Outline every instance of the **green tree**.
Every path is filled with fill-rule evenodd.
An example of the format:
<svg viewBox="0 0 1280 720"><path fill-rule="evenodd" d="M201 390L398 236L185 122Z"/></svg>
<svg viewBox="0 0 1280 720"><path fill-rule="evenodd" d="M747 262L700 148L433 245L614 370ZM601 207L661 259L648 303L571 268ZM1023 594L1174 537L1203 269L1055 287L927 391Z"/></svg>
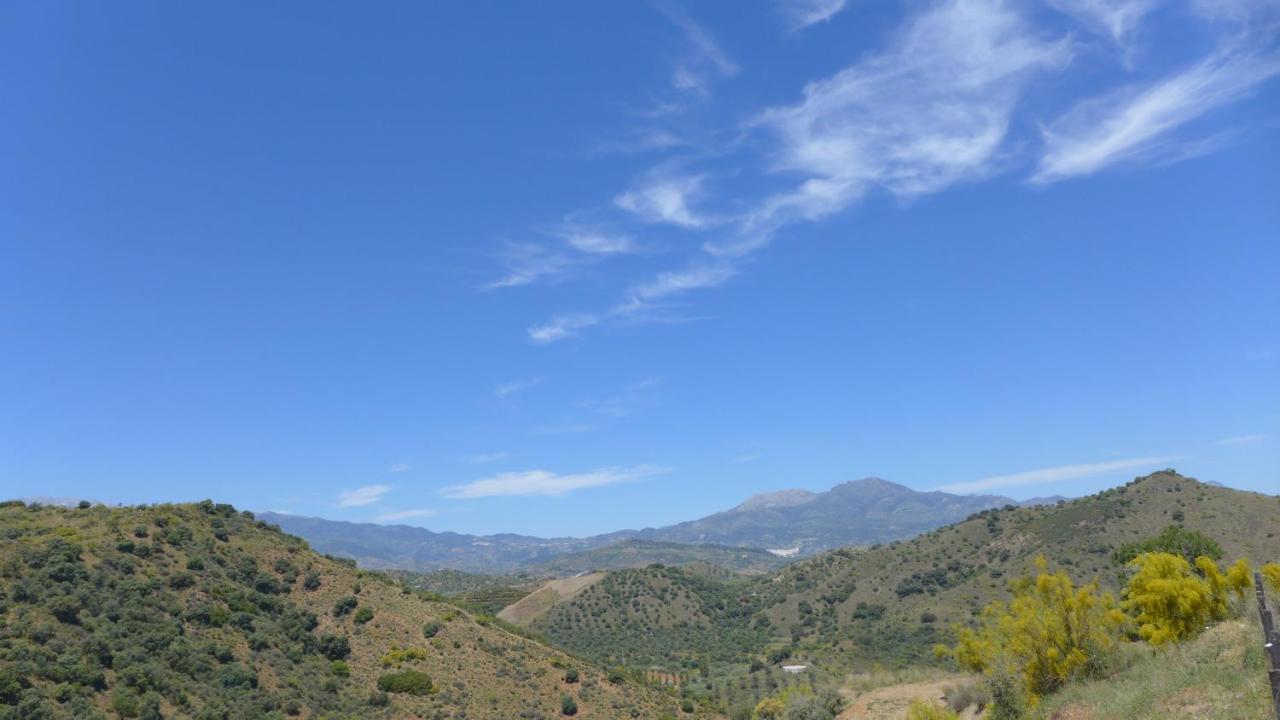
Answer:
<svg viewBox="0 0 1280 720"><path fill-rule="evenodd" d="M1203 556L1216 560L1221 559L1223 552L1220 545L1212 539L1199 532L1175 524L1167 526L1159 535L1137 542L1122 545L1113 553L1113 559L1119 564L1128 564L1139 555L1154 552L1161 552L1179 556L1193 564L1196 558Z"/></svg>

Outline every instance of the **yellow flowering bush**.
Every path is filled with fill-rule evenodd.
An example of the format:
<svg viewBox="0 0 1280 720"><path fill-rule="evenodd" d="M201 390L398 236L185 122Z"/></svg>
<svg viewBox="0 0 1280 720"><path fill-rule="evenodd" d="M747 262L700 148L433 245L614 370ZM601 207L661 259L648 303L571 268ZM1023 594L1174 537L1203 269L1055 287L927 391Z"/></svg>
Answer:
<svg viewBox="0 0 1280 720"><path fill-rule="evenodd" d="M1034 706L1039 697L1058 688L1071 678L1097 668L1103 657L1116 643L1127 621L1110 593L1100 593L1096 582L1077 587L1065 571L1049 572L1046 559L1039 557L1036 561L1037 573L1034 578L1024 578L1014 583L1014 597L1009 603L993 602L984 609L980 628L956 628L957 643L951 647L941 645L934 648L937 654L954 658L962 667L991 676L1011 672L1018 676L1024 688L1027 701Z"/></svg>

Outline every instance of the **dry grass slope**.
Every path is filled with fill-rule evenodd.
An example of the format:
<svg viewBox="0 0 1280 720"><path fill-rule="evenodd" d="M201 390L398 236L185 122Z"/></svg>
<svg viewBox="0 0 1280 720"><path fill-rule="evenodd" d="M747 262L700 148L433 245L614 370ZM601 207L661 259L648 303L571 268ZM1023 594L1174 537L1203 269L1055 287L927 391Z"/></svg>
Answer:
<svg viewBox="0 0 1280 720"><path fill-rule="evenodd" d="M498 616L505 621L524 627L528 627L557 604L571 600L588 588L605 577L606 573L598 572L572 577L548 581L537 590L525 596L516 602L502 609Z"/></svg>
<svg viewBox="0 0 1280 720"><path fill-rule="evenodd" d="M1133 648L1132 664L1111 678L1069 686L1063 691L1048 698L1036 711L1033 720L1270 720L1274 717L1261 647L1262 632L1253 607L1248 607L1241 619L1221 623L1187 644L1156 651L1140 646Z"/></svg>
<svg viewBox="0 0 1280 720"><path fill-rule="evenodd" d="M234 511L220 515L196 505L80 509L0 507L0 625L6 639L0 642L0 668L14 693L0 695L0 718L24 701L48 700L53 717L115 717L110 702L126 682L118 670L127 654L140 648L118 647L97 650L117 656L117 666L101 672L101 686L64 688L41 674L29 655L53 653L60 661L96 666L87 643L98 630L106 631L121 618L94 614L95 602L89 602L72 623L55 616L63 583L49 583L30 561L64 542L76 546L84 581L109 583L92 591L109 599L118 588L138 583L158 601L180 628L177 635L160 634L157 648L140 652L161 659L178 640L184 647L221 646L230 649L225 661L252 674L244 682L271 712L235 711L219 717L500 718L560 718L562 696L574 697L580 718L652 718L679 713L679 701L665 693L630 682L613 685L599 669L529 639L509 633L449 604L424 598L383 577L313 553L304 542ZM310 642L294 645L237 627L237 621L261 634L279 617L304 617L314 615L313 636L343 636L349 641L348 677L330 676L328 660L304 649ZM219 689L202 694L214 677L181 677L185 690L165 693L157 706L164 718L213 717L212 701ZM377 701L377 677L396 667L426 672L436 691L424 696L391 693L388 706ZM253 599L266 609L228 613L231 622L203 625L189 620L191 609L222 607L227 597ZM333 607L345 597L357 598L357 611L335 617ZM395 649L416 649L389 669L383 661ZM565 683L567 667L579 669L579 682ZM438 622L440 630L428 640L422 628ZM357 623L361 608L371 610L373 618ZM317 710L318 698L327 698L329 710Z"/></svg>

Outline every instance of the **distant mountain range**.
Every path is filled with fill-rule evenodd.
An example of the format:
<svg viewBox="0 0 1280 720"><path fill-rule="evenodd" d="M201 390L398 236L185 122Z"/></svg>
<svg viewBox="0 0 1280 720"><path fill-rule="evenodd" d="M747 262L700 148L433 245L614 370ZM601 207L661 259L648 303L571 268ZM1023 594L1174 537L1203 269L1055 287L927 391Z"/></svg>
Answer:
<svg viewBox="0 0 1280 720"><path fill-rule="evenodd" d="M731 509L696 520L659 528L628 530L582 538L542 538L513 534L479 536L400 525L387 526L264 512L259 517L305 539L318 551L351 558L367 567L426 571L445 569L490 573L508 573L536 566L543 568L580 567L581 562L556 564L555 558L582 553L607 565L609 559L633 563L636 553L591 553L587 552L629 541L645 541L645 561L678 564L700 560L714 564L724 561L727 548L766 550L780 557L804 556L836 547L882 543L912 536L963 519L976 512L1005 505L1050 504L1062 498L1040 498L1022 503L1000 496L920 492L876 477L843 483L823 493L794 489L756 495ZM703 554L687 546L708 546Z"/></svg>

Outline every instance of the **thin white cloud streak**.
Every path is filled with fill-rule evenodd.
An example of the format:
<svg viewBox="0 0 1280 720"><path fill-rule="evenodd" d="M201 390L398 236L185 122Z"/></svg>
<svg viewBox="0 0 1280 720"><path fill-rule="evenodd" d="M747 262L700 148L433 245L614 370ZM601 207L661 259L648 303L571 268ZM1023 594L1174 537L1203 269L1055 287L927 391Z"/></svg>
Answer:
<svg viewBox="0 0 1280 720"><path fill-rule="evenodd" d="M753 452L738 456L730 460L730 464L743 464L752 463L762 459L763 454L759 452Z"/></svg>
<svg viewBox="0 0 1280 720"><path fill-rule="evenodd" d="M1011 474L987 477L974 481L940 486L939 490L954 493L976 493L1002 488L1047 484L1085 478L1128 470L1157 466L1181 459L1181 456L1154 456L1104 462L1059 466Z"/></svg>
<svg viewBox="0 0 1280 720"><path fill-rule="evenodd" d="M504 399L523 392L542 383L544 379L540 377L534 377L524 380L520 380L502 384L494 388L493 393L498 399Z"/></svg>
<svg viewBox="0 0 1280 720"><path fill-rule="evenodd" d="M714 262L712 263L699 263L677 271L669 271L661 273L652 280L633 287L630 294L633 301L644 302L663 299L697 290L719 286L736 274L736 267L726 262Z"/></svg>
<svg viewBox="0 0 1280 720"><path fill-rule="evenodd" d="M341 508L359 507L377 503L388 493L393 489L390 485L375 484L344 491L339 494L337 505Z"/></svg>
<svg viewBox="0 0 1280 720"><path fill-rule="evenodd" d="M577 263L573 256L557 248L551 248L535 243L508 243L505 255L508 270L504 276L485 285L484 289L491 290L520 287L540 282L560 279L570 272Z"/></svg>
<svg viewBox="0 0 1280 720"><path fill-rule="evenodd" d="M635 253L640 249L631 235L611 232L596 226L580 223L571 217L546 233L557 240L553 242L507 243L502 256L507 267L505 275L484 285L482 289L491 290L520 287L543 282L555 282L563 279L583 267L600 261L607 257Z"/></svg>
<svg viewBox="0 0 1280 720"><path fill-rule="evenodd" d="M648 377L623 387L618 393L605 397L588 399L578 403L579 407L586 409L596 414L614 418L623 418L631 415L650 401L648 392L662 384L662 379L657 377Z"/></svg>
<svg viewBox="0 0 1280 720"><path fill-rule="evenodd" d="M583 330L611 321L622 319L642 319L656 308L658 303L692 291L715 287L727 281L737 272L733 264L720 260L696 262L681 270L664 272L649 281L637 284L630 288L624 301L602 312L569 314L553 317L550 321L528 328L527 333L531 341L537 344L546 344L573 337Z"/></svg>
<svg viewBox="0 0 1280 720"><path fill-rule="evenodd" d="M1125 89L1083 102L1042 130L1045 149L1032 182L1044 184L1072 177L1091 174L1123 161L1136 160L1162 161L1161 155L1179 152L1183 144L1169 136L1180 127L1214 110L1247 97L1260 85L1280 72L1280 55L1228 49L1215 54L1187 69L1146 87Z"/></svg>
<svg viewBox="0 0 1280 720"><path fill-rule="evenodd" d="M486 464L499 461L508 457L509 453L505 451L498 451L500 452L477 454L469 456L464 460L470 464Z"/></svg>
<svg viewBox="0 0 1280 720"><path fill-rule="evenodd" d="M446 497L456 499L470 499L511 496L561 496L577 490L613 485L640 480L671 471L666 468L648 465L629 468L609 467L589 472L570 474L563 474L542 470L500 473L465 484L445 488L441 493Z"/></svg>
<svg viewBox="0 0 1280 720"><path fill-rule="evenodd" d="M388 472L394 474L400 474L411 470L411 464L401 462L392 464L388 469Z"/></svg>
<svg viewBox="0 0 1280 720"><path fill-rule="evenodd" d="M590 432L594 429L592 425L581 423L570 423L572 424L552 425L539 427L532 430L531 434L539 436L554 436L575 435Z"/></svg>
<svg viewBox="0 0 1280 720"><path fill-rule="evenodd" d="M1192 5L1196 12L1211 20L1235 23L1247 23L1260 16L1271 15L1273 20L1276 14L1280 13L1280 3L1275 0L1193 0Z"/></svg>
<svg viewBox="0 0 1280 720"><path fill-rule="evenodd" d="M1238 446L1258 443L1270 437L1268 433L1254 433L1249 434L1225 438L1216 441L1215 444L1225 446Z"/></svg>
<svg viewBox="0 0 1280 720"><path fill-rule="evenodd" d="M423 508L421 509L412 509L386 513L379 515L374 518L374 522L381 523L394 523L406 520L433 517L439 513L432 509Z"/></svg>
<svg viewBox="0 0 1280 720"><path fill-rule="evenodd" d="M828 21L846 7L846 0L781 0L780 9L789 21L791 29L795 31L800 30L817 23Z"/></svg>
<svg viewBox="0 0 1280 720"><path fill-rule="evenodd" d="M716 40L687 14L683 8L673 2L657 2L654 6L683 32L689 47L686 57L675 66L672 75L672 86L678 90L703 95L708 93L712 76L731 76L737 73L739 68L720 47Z"/></svg>
<svg viewBox="0 0 1280 720"><path fill-rule="evenodd" d="M579 331L599 324L603 320L600 315L584 313L556 316L548 322L530 327L527 331L528 336L534 343L545 344L554 342L574 336Z"/></svg>
<svg viewBox="0 0 1280 720"><path fill-rule="evenodd" d="M592 230L567 230L562 236L565 242L575 250L592 255L610 255L635 252L635 244L633 238L627 235L609 234Z"/></svg>
<svg viewBox="0 0 1280 720"><path fill-rule="evenodd" d="M692 229L704 228L711 224L711 220L696 212L691 206L702 193L704 178L699 176L654 178L640 187L618 195L614 200L615 205L650 223L665 223Z"/></svg>
<svg viewBox="0 0 1280 720"><path fill-rule="evenodd" d="M1159 0L1048 0L1049 4L1066 14L1104 33L1119 45L1123 46L1129 35L1135 31L1144 17L1157 7Z"/></svg>

